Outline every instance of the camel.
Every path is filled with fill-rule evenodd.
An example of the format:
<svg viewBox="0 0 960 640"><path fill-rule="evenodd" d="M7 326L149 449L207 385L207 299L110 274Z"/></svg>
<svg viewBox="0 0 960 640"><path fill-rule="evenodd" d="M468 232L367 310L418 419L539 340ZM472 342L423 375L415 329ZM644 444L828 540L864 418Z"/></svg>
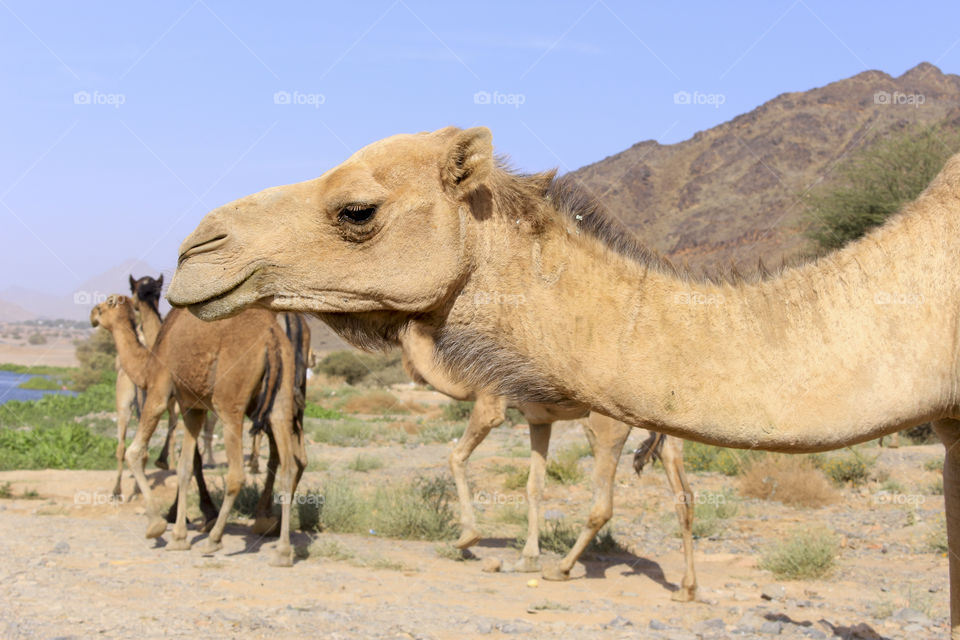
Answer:
<svg viewBox="0 0 960 640"><path fill-rule="evenodd" d="M512 402L506 397L468 388L451 378L434 358L435 344L429 328L412 321L399 336L403 366L412 379L422 384L426 383L454 399L475 401L466 430L449 456L449 465L456 485L460 508L461 534L454 547L467 549L481 539L476 523L466 472L467 459L493 428L503 424L509 405L520 410L528 422L531 447L530 469L526 488L528 512L528 531L521 559L515 569L522 572L542 571L546 579L564 579L592 540L612 516L614 482L618 461L630 430L629 426L576 405ZM593 503L587 522L570 551L556 566L541 567L539 544L540 503L543 490L547 455L553 422L559 420L575 420L587 417L584 428L594 454ZM696 595L696 582L693 555L693 497L683 467L683 440L653 433L635 455L634 466L639 476L646 463L655 457L661 458L674 498L679 521L685 559L685 573L680 587L671 597L678 601L693 601Z"/></svg>
<svg viewBox="0 0 960 640"><path fill-rule="evenodd" d="M91 324L107 328L114 336L123 368L136 384L146 389L141 423L125 457L145 498L149 521L146 537L159 537L166 529L166 520L159 516L144 470L144 453L172 390L184 417L185 429L177 471L178 481L176 520L168 550L187 550L191 546L186 537L186 509L190 475L199 465L196 442L207 412L213 410L224 424L224 440L228 463L225 497L203 550L209 553L219 550L227 517L243 483L242 432L244 414L252 418L255 431L266 431L270 445L267 479L256 509L255 532L266 533L276 525L271 512L274 479L278 475L281 507L280 536L271 565L291 566L293 557L289 536L291 499L306 463L302 434L302 402L298 407L295 387L304 367L300 362L300 335L294 342L285 334L274 313L255 309L218 323L206 323L177 308L170 312L151 351L139 343L133 330L133 306L126 296L111 296L91 311Z"/></svg>
<svg viewBox="0 0 960 640"><path fill-rule="evenodd" d="M553 172L519 176L496 160L488 128L450 129L389 137L365 147L318 178L246 196L210 212L184 242L167 299L205 319L221 318L250 306L315 313L353 343L370 348L390 342L412 317L436 328L436 358L462 382L526 402L574 401L625 423L712 445L799 453L846 447L931 420L945 447L944 488L949 548L960 546L960 432L960 172L960 155L955 155L919 197L861 239L812 262L748 280L711 281L690 276L616 231L593 200L581 197ZM949 553L952 636L960 640L960 554Z"/></svg>

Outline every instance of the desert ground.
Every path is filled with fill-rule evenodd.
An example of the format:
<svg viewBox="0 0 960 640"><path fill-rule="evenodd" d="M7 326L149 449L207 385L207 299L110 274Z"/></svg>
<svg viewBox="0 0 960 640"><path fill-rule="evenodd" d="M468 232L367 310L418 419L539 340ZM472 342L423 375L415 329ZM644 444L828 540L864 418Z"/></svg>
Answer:
<svg viewBox="0 0 960 640"><path fill-rule="evenodd" d="M293 534L298 556L292 569L268 566L270 539L253 536L242 513L230 521L221 552L204 557L198 544L206 535L191 526L192 551L165 551L170 531L158 540L146 540L143 500L110 500L114 471L37 470L0 472L0 551L5 560L0 569L0 636L7 638L66 637L197 637L218 635L271 638L287 634L334 638L460 638L505 636L591 638L939 638L948 633L947 561L936 541L943 538L942 496L935 494L941 446L863 447L861 454L872 461L869 480L836 488L833 503L816 509L740 496L740 479L713 471L688 473L698 503L730 502L727 510L698 509L696 563L699 591L695 603L671 601L684 570L673 498L658 463L637 479L629 453L646 433L632 434L618 468L612 549L588 551L569 582L547 582L537 574L483 571L496 558L507 568L521 557L514 540L525 531L524 489L514 478L527 467L527 426L506 424L494 430L473 456L469 469L480 526L486 538L463 558L449 542L390 538L375 529L350 534L314 529ZM300 496L317 496L338 483L361 493L390 489L419 477L443 477L456 425L439 418L447 399L434 392L398 384L391 393L398 403L379 412L361 402L350 405L368 411L334 419L306 418L310 465L300 485ZM762 555L804 524L829 528L838 541L836 566L822 579L781 580L759 566ZM564 527L578 528L589 507L592 458L586 454L577 463L581 476L566 483L548 479L544 501L545 535ZM578 423L557 423L550 454L581 448L585 440ZM172 502L176 477L149 467L159 502ZM215 446L216 465L205 472L212 489L221 488L226 456ZM248 483L262 483L263 475L248 475ZM134 483L127 475L123 489L129 493ZM347 434L334 444L331 433Z"/></svg>

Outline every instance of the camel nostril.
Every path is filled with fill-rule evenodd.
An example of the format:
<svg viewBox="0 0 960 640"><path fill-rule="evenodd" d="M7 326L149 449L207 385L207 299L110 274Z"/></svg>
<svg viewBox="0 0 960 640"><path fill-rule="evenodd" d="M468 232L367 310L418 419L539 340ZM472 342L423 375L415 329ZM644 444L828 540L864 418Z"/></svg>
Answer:
<svg viewBox="0 0 960 640"><path fill-rule="evenodd" d="M191 257L207 252L214 251L223 245L227 239L227 234L219 234L209 239L197 243L181 253L178 260L178 266Z"/></svg>

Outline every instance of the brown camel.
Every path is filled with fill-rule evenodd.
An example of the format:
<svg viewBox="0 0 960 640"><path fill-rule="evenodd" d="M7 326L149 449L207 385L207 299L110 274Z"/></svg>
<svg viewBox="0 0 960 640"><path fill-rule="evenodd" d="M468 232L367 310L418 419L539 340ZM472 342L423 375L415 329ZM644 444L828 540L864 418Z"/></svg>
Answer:
<svg viewBox="0 0 960 640"><path fill-rule="evenodd" d="M451 378L435 358L435 343L428 327L421 326L414 319L399 336L405 369L414 380L431 385L439 391L458 400L476 400L467 427L448 459L458 492L462 533L454 546L465 549L479 542L481 536L477 528L466 472L466 460L492 430L504 422L509 405L519 409L527 419L531 446L530 470L526 489L528 510L528 533L517 571L540 571L539 528L540 504L544 483L547 456L553 421L587 418L584 428L594 454L593 503L588 519L576 542L557 566L542 567L546 579L564 579L588 545L612 516L614 483L618 461L630 430L629 426L576 405L512 402L506 397L470 389ZM644 465L654 457L660 458L673 493L682 536L685 559L685 573L680 588L672 595L676 601L692 601L697 593L693 554L693 498L683 467L683 443L681 439L653 434L634 460L638 476Z"/></svg>
<svg viewBox="0 0 960 640"><path fill-rule="evenodd" d="M183 414L185 429L178 466L177 516L168 550L189 550L186 526L186 497L190 476L197 466L196 440L208 411L214 411L224 424L224 440L228 463L224 500L204 549L208 552L219 550L227 517L243 483L242 430L244 414L252 418L255 431L266 431L270 444L267 478L257 507L254 531L264 533L276 525L272 517L273 483L278 473L281 506L280 537L271 564L284 567L293 564L289 535L291 499L306 463L299 407L295 406L297 377L302 366L296 362L299 349L295 349L272 312L252 310L218 323L205 323L177 308L168 315L152 351L138 343L132 326L133 308L129 298L113 295L91 311L91 324L104 326L114 334L123 368L134 382L147 390L140 426L125 456L145 497L150 520L146 537L158 537L166 529L166 521L159 516L144 470L144 453L172 389Z"/></svg>
<svg viewBox="0 0 960 640"><path fill-rule="evenodd" d="M489 130L448 128L436 132L394 136L367 146L317 179L255 193L211 212L184 243L168 299L210 320L253 306L317 313L353 343L374 347L394 338L411 317L436 327L438 359L460 380L522 401L555 402L569 399L629 424L715 445L789 452L821 451L852 445L930 420L945 446L944 487L949 548L960 548L960 434L960 157L954 155L920 197L861 239L815 261L752 281L711 282L680 273L660 258L616 233L594 203L576 196L550 173L521 176L496 163ZM950 553L951 633L960 640L960 553ZM477 296L486 296L493 304L476 304Z"/></svg>

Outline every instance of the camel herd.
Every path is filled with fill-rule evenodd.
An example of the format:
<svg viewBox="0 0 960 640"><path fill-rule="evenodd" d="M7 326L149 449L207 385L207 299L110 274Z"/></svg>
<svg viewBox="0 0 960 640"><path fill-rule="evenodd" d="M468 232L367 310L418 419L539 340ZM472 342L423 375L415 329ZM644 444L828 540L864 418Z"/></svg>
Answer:
<svg viewBox="0 0 960 640"><path fill-rule="evenodd" d="M242 477L238 420L261 398L265 378L279 387L265 425L283 496L294 490L304 464L302 433L290 415L298 411L288 364L297 344L264 311L315 314L346 340L362 348L401 346L409 373L453 397L477 399L468 429L449 458L461 502L462 548L478 539L463 468L470 453L512 405L521 409L531 423L530 533L521 568L537 568L536 511L552 421L584 416L596 459L594 503L579 541L557 567L543 567L546 576L563 579L586 544L611 515L613 470L631 426L720 446L788 452L812 452L840 448L931 420L946 448L944 491L950 549L960 538L960 393L960 156L954 157L919 198L863 239L817 261L752 280L705 280L686 273L628 238L589 200L552 172L518 175L496 160L489 129L449 129L391 137L369 145L314 180L272 188L237 200L210 212L181 246L178 267L167 294L173 310L149 350L137 341L130 299L114 298L93 311L99 322L114 332L125 374L146 391L141 428L125 457L149 503L142 462L146 439L173 391L188 428L178 468L181 507L205 407L213 406L223 423L231 471L229 489ZM667 440L660 450L675 491L689 495L676 440ZM960 555L949 553L952 637L960 638ZM289 565L288 514L284 509L276 562ZM221 391L220 371L246 354L229 391ZM194 362L177 362L180 344L209 350ZM690 552L681 597L693 598L696 586ZM172 533L178 546L185 546L182 507ZM158 535L166 524L152 508L149 534ZM220 359L215 380L195 374ZM230 502L229 491L214 530L218 537ZM205 333L207 327L233 321L233 329ZM231 337L269 344L248 354L249 344ZM691 510L680 508L681 520L689 523Z"/></svg>

